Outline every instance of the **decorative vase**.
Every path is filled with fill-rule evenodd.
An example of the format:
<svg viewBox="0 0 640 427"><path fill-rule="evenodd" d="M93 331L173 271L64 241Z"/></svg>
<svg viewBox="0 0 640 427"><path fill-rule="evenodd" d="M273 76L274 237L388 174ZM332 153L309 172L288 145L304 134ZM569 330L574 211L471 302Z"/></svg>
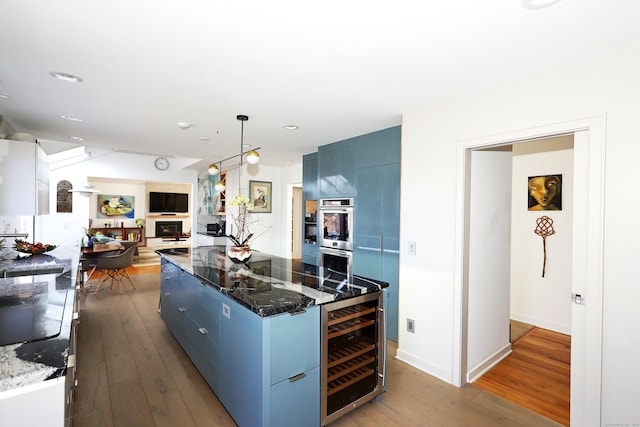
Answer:
<svg viewBox="0 0 640 427"><path fill-rule="evenodd" d="M237 262L239 263L244 262L250 258L252 253L251 248L247 245L243 246L233 246L229 247L228 252L228 256L233 262Z"/></svg>

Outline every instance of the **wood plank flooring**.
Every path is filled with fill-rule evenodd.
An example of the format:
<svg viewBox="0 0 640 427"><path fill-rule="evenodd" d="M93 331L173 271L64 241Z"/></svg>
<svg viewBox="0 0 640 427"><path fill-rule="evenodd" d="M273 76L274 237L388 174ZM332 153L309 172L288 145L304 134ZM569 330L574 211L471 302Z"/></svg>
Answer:
<svg viewBox="0 0 640 427"><path fill-rule="evenodd" d="M131 269L137 290L125 286L125 295L120 295L116 285L112 291L108 286L94 295L82 296L78 346L78 385L75 396L75 413L73 425L79 427L113 426L133 427L172 426L232 426L236 425L165 326L157 312L159 297L159 272L147 269ZM437 426L509 427L558 426L557 423L471 385L458 388L445 383L395 359L397 344L388 342L388 390L377 400L359 408L334 422L333 427L389 426L394 427Z"/></svg>
<svg viewBox="0 0 640 427"><path fill-rule="evenodd" d="M528 408L563 425L568 426L570 419L570 360L571 340L570 336L535 327L511 345L513 353L506 358L479 379L475 381L474 385L484 390L507 399L523 407Z"/></svg>
<svg viewBox="0 0 640 427"><path fill-rule="evenodd" d="M510 343L514 343L532 329L535 327L529 324L511 319L510 322Z"/></svg>

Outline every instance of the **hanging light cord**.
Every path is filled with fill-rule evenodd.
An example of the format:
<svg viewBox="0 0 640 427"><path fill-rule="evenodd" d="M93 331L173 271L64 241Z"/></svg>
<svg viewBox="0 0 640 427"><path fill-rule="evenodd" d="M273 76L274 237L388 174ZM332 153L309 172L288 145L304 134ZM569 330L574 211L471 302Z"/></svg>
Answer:
<svg viewBox="0 0 640 427"><path fill-rule="evenodd" d="M238 115L237 118L241 123L241 132L240 153L236 155L229 157L219 161L220 167L223 161L224 162L235 158L240 156L240 166L243 167L243 161L242 156L252 151L256 151L261 149L261 146L247 152L243 152L244 141L243 143L244 137L244 122L248 120L248 116L244 115Z"/></svg>
<svg viewBox="0 0 640 427"><path fill-rule="evenodd" d="M240 146L241 144L240 151L240 167L242 167L243 163L242 157L244 145L243 142L243 136L244 120L238 116L238 117L241 121L241 141Z"/></svg>

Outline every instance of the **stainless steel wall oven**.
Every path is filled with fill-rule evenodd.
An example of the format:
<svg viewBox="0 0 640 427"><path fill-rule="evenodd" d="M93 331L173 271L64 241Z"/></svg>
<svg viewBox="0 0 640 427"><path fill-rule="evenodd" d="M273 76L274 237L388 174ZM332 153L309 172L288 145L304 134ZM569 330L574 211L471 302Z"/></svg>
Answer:
<svg viewBox="0 0 640 427"><path fill-rule="evenodd" d="M331 275L331 272L336 272L344 275L349 279L352 275L352 252L350 251L321 247L318 249L319 257L320 276L323 280Z"/></svg>
<svg viewBox="0 0 640 427"><path fill-rule="evenodd" d="M353 250L353 223L354 207L352 198L344 199L324 199L320 200L319 215L320 237L320 246L322 246L336 249Z"/></svg>

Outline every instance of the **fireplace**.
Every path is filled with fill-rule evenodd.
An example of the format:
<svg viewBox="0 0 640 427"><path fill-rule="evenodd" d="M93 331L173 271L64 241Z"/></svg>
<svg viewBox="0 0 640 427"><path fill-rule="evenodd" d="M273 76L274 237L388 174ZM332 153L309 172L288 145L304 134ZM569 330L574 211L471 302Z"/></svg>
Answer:
<svg viewBox="0 0 640 427"><path fill-rule="evenodd" d="M156 221L155 232L155 237L176 237L182 235L182 221Z"/></svg>

